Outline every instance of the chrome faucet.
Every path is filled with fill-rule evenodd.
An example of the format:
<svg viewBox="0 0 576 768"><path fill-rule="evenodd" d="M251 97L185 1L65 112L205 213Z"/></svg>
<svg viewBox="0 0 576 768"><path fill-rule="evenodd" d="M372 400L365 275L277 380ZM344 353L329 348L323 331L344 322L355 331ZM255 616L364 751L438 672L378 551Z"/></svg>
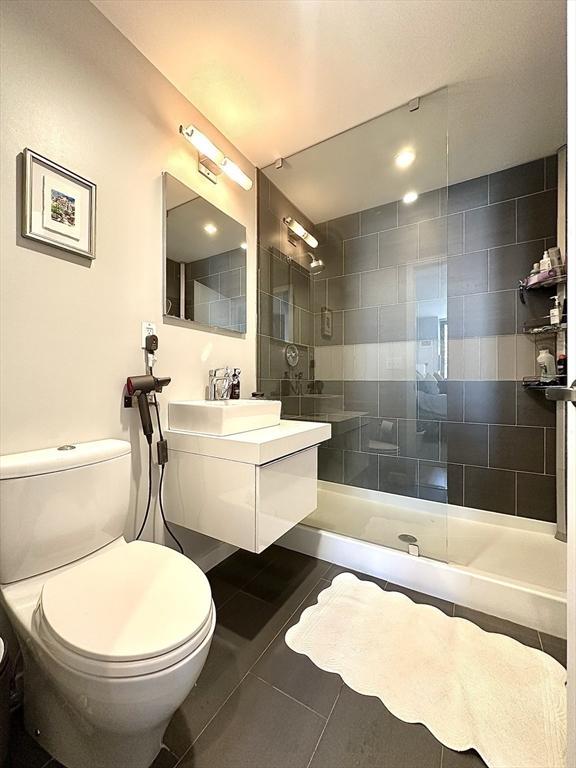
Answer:
<svg viewBox="0 0 576 768"><path fill-rule="evenodd" d="M208 398L210 401L225 400L229 399L231 391L233 370L228 367L209 370L209 379Z"/></svg>

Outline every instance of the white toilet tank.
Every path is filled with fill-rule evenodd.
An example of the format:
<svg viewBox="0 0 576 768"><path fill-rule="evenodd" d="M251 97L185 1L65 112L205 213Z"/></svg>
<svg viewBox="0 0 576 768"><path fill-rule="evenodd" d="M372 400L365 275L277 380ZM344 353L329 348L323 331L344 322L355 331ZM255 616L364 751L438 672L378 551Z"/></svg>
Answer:
<svg viewBox="0 0 576 768"><path fill-rule="evenodd" d="M99 549L122 536L129 506L131 453L130 442L108 439L23 453L0 456L0 585L27 578L66 565Z"/></svg>

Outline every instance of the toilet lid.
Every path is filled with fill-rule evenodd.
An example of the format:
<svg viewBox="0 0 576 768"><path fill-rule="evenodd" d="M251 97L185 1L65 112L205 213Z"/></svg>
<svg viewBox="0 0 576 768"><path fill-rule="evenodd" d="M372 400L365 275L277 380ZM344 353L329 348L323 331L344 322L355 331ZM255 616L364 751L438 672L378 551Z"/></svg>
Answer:
<svg viewBox="0 0 576 768"><path fill-rule="evenodd" d="M47 580L42 590L41 603L43 618L59 641L74 652L92 659L111 661L134 661L151 658L167 653L188 641L201 631L210 615L212 603L210 585L203 572L188 558L166 547L146 542L135 541L83 562L59 575Z"/></svg>

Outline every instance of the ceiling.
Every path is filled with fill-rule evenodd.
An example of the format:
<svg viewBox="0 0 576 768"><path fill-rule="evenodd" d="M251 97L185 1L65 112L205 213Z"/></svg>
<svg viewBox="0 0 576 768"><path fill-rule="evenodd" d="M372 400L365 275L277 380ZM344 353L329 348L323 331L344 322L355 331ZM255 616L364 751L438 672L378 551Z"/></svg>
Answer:
<svg viewBox="0 0 576 768"><path fill-rule="evenodd" d="M506 86L495 102L504 113L491 130L513 132L527 116L537 110L552 118L561 108L563 74L565 70L565 0L338 0L91 0L159 70L259 168L406 103L410 98L461 82L478 82L480 91L491 94L505 75ZM484 104L480 99L465 117L470 121L484 114Z"/></svg>
<svg viewBox="0 0 576 768"><path fill-rule="evenodd" d="M198 195L172 176L165 173L165 195L167 215L166 240L166 254L168 258L180 262L190 262L238 249L246 240L246 231L243 226ZM216 226L216 232L210 234L205 231L205 226L209 224Z"/></svg>

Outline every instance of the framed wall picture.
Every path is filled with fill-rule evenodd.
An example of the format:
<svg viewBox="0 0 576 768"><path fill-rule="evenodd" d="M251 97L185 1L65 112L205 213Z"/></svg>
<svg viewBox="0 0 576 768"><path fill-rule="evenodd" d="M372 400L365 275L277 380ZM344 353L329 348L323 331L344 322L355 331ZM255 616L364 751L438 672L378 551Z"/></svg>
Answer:
<svg viewBox="0 0 576 768"><path fill-rule="evenodd" d="M29 149L25 149L23 155L23 183L22 236L92 259L95 257L96 185L51 161Z"/></svg>

